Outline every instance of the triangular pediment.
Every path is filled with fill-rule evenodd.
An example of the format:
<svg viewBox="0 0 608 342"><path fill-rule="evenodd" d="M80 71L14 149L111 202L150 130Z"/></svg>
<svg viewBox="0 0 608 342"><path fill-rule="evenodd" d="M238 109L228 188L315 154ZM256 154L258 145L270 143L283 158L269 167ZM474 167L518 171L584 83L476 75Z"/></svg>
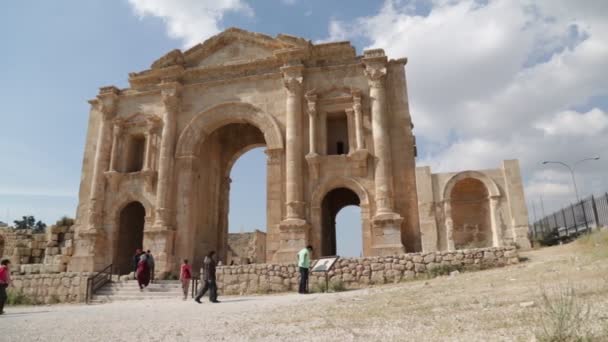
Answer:
<svg viewBox="0 0 608 342"><path fill-rule="evenodd" d="M309 44L309 42L301 38L284 35L280 35L275 38L263 34L255 33L235 28L230 28L198 45L184 52L184 57L187 67L200 67L232 64L265 59L273 57L273 51L292 48Z"/></svg>

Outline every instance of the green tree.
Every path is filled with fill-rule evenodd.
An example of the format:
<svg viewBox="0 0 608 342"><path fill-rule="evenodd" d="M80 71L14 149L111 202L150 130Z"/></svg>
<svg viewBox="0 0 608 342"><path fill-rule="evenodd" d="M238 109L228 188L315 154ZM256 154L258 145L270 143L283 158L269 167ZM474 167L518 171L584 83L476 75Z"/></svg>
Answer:
<svg viewBox="0 0 608 342"><path fill-rule="evenodd" d="M46 224L41 221L36 221L35 217L33 216L22 216L22 220L14 220L15 228L16 229L31 229L35 232L42 232L46 229Z"/></svg>

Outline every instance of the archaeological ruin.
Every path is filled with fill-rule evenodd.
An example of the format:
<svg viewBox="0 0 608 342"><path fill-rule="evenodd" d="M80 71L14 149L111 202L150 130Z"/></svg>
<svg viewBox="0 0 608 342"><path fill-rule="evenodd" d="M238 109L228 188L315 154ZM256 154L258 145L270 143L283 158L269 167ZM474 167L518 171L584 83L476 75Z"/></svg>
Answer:
<svg viewBox="0 0 608 342"><path fill-rule="evenodd" d="M389 59L382 49L365 50L360 57L350 42L314 43L302 38L281 34L274 37L231 28L185 51L173 50L152 63L150 69L129 74L129 88L102 87L91 103L75 224L67 230L58 229L30 246L3 248L5 257L18 254L22 261L61 264L60 272L94 272L113 264L116 273L129 274L134 250L143 246L155 255L157 275L176 273L183 257L194 261L195 270L209 250L217 250L221 260L237 260L241 263L290 263L299 249L311 243L316 257L336 254L336 214L345 206L358 205L361 212L361 227L354 230L362 236L363 257L381 258L409 253L438 253L474 248L498 248L498 259L511 247L528 248L527 225L528 219L518 161L508 160L498 169L435 174L427 167L416 167L416 146L406 87L406 58ZM232 237L233 247L229 247L228 216L231 169L237 159L252 148L266 147L267 193L265 234L260 231L245 238Z"/></svg>

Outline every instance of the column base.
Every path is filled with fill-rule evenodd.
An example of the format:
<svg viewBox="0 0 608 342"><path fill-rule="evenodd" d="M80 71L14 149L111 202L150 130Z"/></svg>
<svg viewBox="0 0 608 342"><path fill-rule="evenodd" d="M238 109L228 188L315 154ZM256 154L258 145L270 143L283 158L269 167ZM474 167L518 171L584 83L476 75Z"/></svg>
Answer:
<svg viewBox="0 0 608 342"><path fill-rule="evenodd" d="M401 223L403 222L403 218L397 213L389 212L391 213L382 213L378 214L372 218L373 244L371 248L372 255L377 256L385 256L396 255L405 253L405 249L402 243L401 236Z"/></svg>
<svg viewBox="0 0 608 342"><path fill-rule="evenodd" d="M280 236L280 242L279 249L274 256L273 261L279 263L294 263L297 257L297 254L301 249L306 247L309 242L310 228L312 226L302 219L285 219L279 224Z"/></svg>
<svg viewBox="0 0 608 342"><path fill-rule="evenodd" d="M91 272L98 271L107 266L108 266L111 261L107 261L103 252L109 249L108 247L106 234L104 229L98 228L88 228L88 229L77 232L79 238L76 242L76 255L72 256L68 264L67 271L70 272Z"/></svg>
<svg viewBox="0 0 608 342"><path fill-rule="evenodd" d="M170 226L155 226L150 229L144 231L144 241L143 248L150 250L154 258L155 264L155 277L162 277L168 274L172 273L179 275L175 269L175 256L173 255L175 232Z"/></svg>

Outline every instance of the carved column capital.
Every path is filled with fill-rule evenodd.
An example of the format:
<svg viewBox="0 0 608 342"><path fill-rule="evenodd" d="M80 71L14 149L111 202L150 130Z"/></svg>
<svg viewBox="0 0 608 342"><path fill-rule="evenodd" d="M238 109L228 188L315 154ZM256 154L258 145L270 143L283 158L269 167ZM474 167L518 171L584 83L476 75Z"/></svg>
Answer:
<svg viewBox="0 0 608 342"><path fill-rule="evenodd" d="M306 93L305 97L307 101L307 111L310 116L316 116L317 112L317 95L314 93L310 92Z"/></svg>
<svg viewBox="0 0 608 342"><path fill-rule="evenodd" d="M283 80L285 88L289 91L290 95L294 95L298 94L301 90L303 81L303 72L304 66L300 64L290 65L281 67L281 71L283 76Z"/></svg>
<svg viewBox="0 0 608 342"><path fill-rule="evenodd" d="M368 83L371 88L384 88L384 82L387 71L385 67L372 66L366 65L365 74L368 78Z"/></svg>
<svg viewBox="0 0 608 342"><path fill-rule="evenodd" d="M173 114L179 111L181 103L181 91L183 87L181 83L174 81L169 82L163 82L160 84L162 101L165 107L168 112Z"/></svg>
<svg viewBox="0 0 608 342"><path fill-rule="evenodd" d="M385 55L384 50L381 49L365 50L364 55L363 61L365 68L365 74L368 78L369 86L372 88L380 88L384 86L384 82L387 71L386 64L387 66L387 58Z"/></svg>
<svg viewBox="0 0 608 342"><path fill-rule="evenodd" d="M113 121L113 136L116 138L120 137L124 132L125 128L126 125L124 120L121 118L115 118Z"/></svg>
<svg viewBox="0 0 608 342"><path fill-rule="evenodd" d="M152 135L159 131L159 130L162 126L162 120L159 118L155 116L151 116L146 119L146 134L151 135Z"/></svg>

